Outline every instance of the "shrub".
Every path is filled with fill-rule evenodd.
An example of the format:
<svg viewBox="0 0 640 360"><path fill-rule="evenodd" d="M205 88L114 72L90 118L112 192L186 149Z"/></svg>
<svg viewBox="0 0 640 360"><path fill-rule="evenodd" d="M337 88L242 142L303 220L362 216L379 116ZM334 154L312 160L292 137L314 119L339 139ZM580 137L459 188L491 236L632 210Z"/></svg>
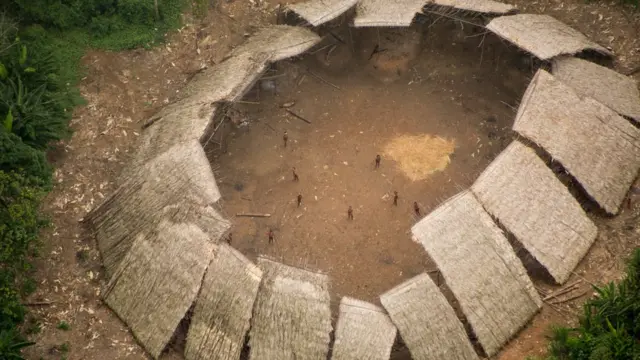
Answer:
<svg viewBox="0 0 640 360"><path fill-rule="evenodd" d="M154 0L118 0L117 10L118 14L128 22L132 24L145 25L153 25L156 19L155 12Z"/></svg>
<svg viewBox="0 0 640 360"><path fill-rule="evenodd" d="M77 102L71 97L66 84L62 84L56 74L58 66L52 54L45 52L46 48L42 48L32 54L32 49L37 49L40 44L36 42L31 43L16 38L14 45L0 59L0 64L4 70L0 75L0 119L6 131L15 133L26 143L37 149L45 149L50 142L59 140L69 135L68 124L71 117L71 109Z"/></svg>
<svg viewBox="0 0 640 360"><path fill-rule="evenodd" d="M640 360L640 247L634 251L629 263L625 278L617 284L612 282L602 287L594 287L597 296L587 301L584 305L579 327L574 329L560 327L552 329L552 335L549 347L549 360Z"/></svg>
<svg viewBox="0 0 640 360"><path fill-rule="evenodd" d="M61 321L57 324L57 328L64 331L67 331L71 329L71 326L65 321Z"/></svg>
<svg viewBox="0 0 640 360"><path fill-rule="evenodd" d="M21 356L21 349L32 345L35 343L31 342L25 341L19 333L14 329L9 330L0 330L0 355L3 355L2 359L23 360L25 359Z"/></svg>

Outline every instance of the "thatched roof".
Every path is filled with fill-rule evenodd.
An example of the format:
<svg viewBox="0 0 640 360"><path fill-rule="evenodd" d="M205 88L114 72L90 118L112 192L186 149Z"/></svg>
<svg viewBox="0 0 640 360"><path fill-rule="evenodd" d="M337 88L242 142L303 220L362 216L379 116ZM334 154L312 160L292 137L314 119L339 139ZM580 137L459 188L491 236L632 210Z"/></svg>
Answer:
<svg viewBox="0 0 640 360"><path fill-rule="evenodd" d="M254 56L263 54L267 56L267 61L272 62L281 60L301 54L320 42L321 38L316 34L310 30L305 28L283 25L274 25L267 27L261 28L244 43L231 52L229 56L238 56L244 54L250 54Z"/></svg>
<svg viewBox="0 0 640 360"><path fill-rule="evenodd" d="M325 360L327 356L331 329L330 297L328 287L329 280L327 276L275 262L261 257L257 261L258 265L264 272L263 281L260 287L254 308L250 333L250 355L251 359L306 360Z"/></svg>
<svg viewBox="0 0 640 360"><path fill-rule="evenodd" d="M211 168L204 152L197 140L178 145L135 170L119 188L85 218L93 228L107 274L113 273L139 233L154 228L165 218L173 222L194 223L206 232L213 242L217 241L228 229L231 224L209 205L219 200L220 196Z"/></svg>
<svg viewBox="0 0 640 360"><path fill-rule="evenodd" d="M590 98L581 98L569 87L544 70L539 70L526 91L517 114L513 129L543 148L571 174L577 179L591 197L608 213L616 214L636 176L640 167L640 130L605 106Z"/></svg>
<svg viewBox="0 0 640 360"><path fill-rule="evenodd" d="M236 250L224 243L221 243L215 256L209 266L197 299L186 342L185 356L186 360L237 360L240 356L244 344L245 336L249 328L254 303L262 276L262 271Z"/></svg>
<svg viewBox="0 0 640 360"><path fill-rule="evenodd" d="M549 272L559 284L566 281L574 268L586 253L594 241L597 234L597 229L570 193L532 149L527 147L518 141L514 141L490 164L473 185L471 189L489 212L498 219Z"/></svg>
<svg viewBox="0 0 640 360"><path fill-rule="evenodd" d="M604 104L620 114L631 118L640 123L640 93L637 82L631 78L615 71L598 65L588 61L573 57L564 57L553 60L553 75L559 80L570 86L582 97L588 96Z"/></svg>
<svg viewBox="0 0 640 360"><path fill-rule="evenodd" d="M586 50L593 50L611 57L612 53L605 48L591 41L584 35L576 30L548 15L519 14L510 16L504 16L493 19L486 28L517 46L543 60L547 60L560 55L571 55Z"/></svg>
<svg viewBox="0 0 640 360"><path fill-rule="evenodd" d="M445 202L412 227L413 240L423 245L440 270L442 275L461 307L485 352L490 356L496 354L505 343L525 325L541 306L541 301L525 269L501 231L471 192L463 191Z"/></svg>
<svg viewBox="0 0 640 360"><path fill-rule="evenodd" d="M312 25L317 26L332 20L341 15L357 4L358 0L309 0L311 1L302 2L288 5L287 8L294 12L304 19Z"/></svg>
<svg viewBox="0 0 640 360"><path fill-rule="evenodd" d="M388 316L382 308L366 302L343 296L339 309L339 317L336 328L332 356L332 360L359 360L363 359L374 360L388 360L396 335L396 329Z"/></svg>
<svg viewBox="0 0 640 360"><path fill-rule="evenodd" d="M163 220L158 226L144 233L138 234L128 253L117 268L103 293L105 302L129 327L137 339L153 358L157 359L173 335L177 327L197 296L207 266L211 260L215 246L210 241L207 234L192 224L178 224Z"/></svg>
<svg viewBox="0 0 640 360"><path fill-rule="evenodd" d="M464 328L454 311L436 284L431 280L427 274L423 273L401 284L381 295L380 299L407 346L414 360L474 360L478 357L471 344Z"/></svg>
<svg viewBox="0 0 640 360"><path fill-rule="evenodd" d="M123 172L122 178L126 178L130 172L151 159L161 154L173 145L194 139L206 142L212 129L215 112L220 108L219 102L232 102L241 99L265 71L269 62L276 61L302 53L320 41L319 36L307 29L287 26L271 26L262 29L233 51L228 59L197 74L179 94L177 101L167 106L152 117L154 123L143 132L141 145L136 155Z"/></svg>
<svg viewBox="0 0 640 360"><path fill-rule="evenodd" d="M262 61L256 61L248 55L231 58L196 75L186 87L182 90L178 101L168 105L152 117L155 122L142 133L140 145L135 156L122 172L121 179L126 179L129 174L146 162L161 154L174 145L193 140L204 142L209 138L216 113L221 111L221 106L216 102L234 101L240 99L250 88L266 69L266 63Z"/></svg>
<svg viewBox="0 0 640 360"><path fill-rule="evenodd" d="M429 0L361 0L357 6L357 13L354 19L354 27L360 27L410 26L415 15L422 10L423 7Z"/></svg>
<svg viewBox="0 0 640 360"><path fill-rule="evenodd" d="M507 14L515 11L516 7L512 5L490 0L428 0L427 4L437 5L449 7L456 9L480 13L499 14Z"/></svg>

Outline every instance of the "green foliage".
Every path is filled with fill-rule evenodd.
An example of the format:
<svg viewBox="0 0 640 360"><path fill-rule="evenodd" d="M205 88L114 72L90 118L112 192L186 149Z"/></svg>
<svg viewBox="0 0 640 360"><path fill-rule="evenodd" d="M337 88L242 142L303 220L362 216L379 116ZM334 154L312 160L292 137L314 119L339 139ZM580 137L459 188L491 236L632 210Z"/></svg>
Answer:
<svg viewBox="0 0 640 360"><path fill-rule="evenodd" d="M25 360L21 355L21 349L32 345L35 343L31 342L25 341L19 333L14 329L9 330L0 330L0 354L2 357L2 359L13 360Z"/></svg>
<svg viewBox="0 0 640 360"><path fill-rule="evenodd" d="M0 83L0 118L4 119L3 124L4 129L12 132L19 136L26 144L38 149L46 149L49 143L62 139L69 135L68 123L71 118L71 109L79 103L77 93L57 75L64 64L57 59L51 45L38 40L35 31L25 33L25 39L16 38L13 46L0 57L0 62L5 67L7 75Z"/></svg>
<svg viewBox="0 0 640 360"><path fill-rule="evenodd" d="M209 0L194 0L194 5L193 12L195 16L201 19L205 18L208 12L209 4Z"/></svg>
<svg viewBox="0 0 640 360"><path fill-rule="evenodd" d="M71 328L70 324L65 321L61 321L57 324L57 328L64 331L69 331Z"/></svg>
<svg viewBox="0 0 640 360"><path fill-rule="evenodd" d="M13 12L19 14L25 24L39 24L61 40L68 41L74 45L83 44L82 49L88 46L112 50L130 49L142 46L148 47L163 41L164 35L168 30L175 28L180 24L181 13L186 1L182 0L157 0L158 7L156 12L155 0L11 0Z"/></svg>
<svg viewBox="0 0 640 360"><path fill-rule="evenodd" d="M8 173L13 171L22 174L26 183L32 186L39 186L47 190L51 184L51 168L46 160L44 152L35 149L25 144L17 135L9 133L0 130L0 170Z"/></svg>
<svg viewBox="0 0 640 360"><path fill-rule="evenodd" d="M617 284L612 282L602 287L594 287L597 296L587 301L584 306L579 328L571 329L561 327L553 328L549 350L548 360L640 360L640 247L633 254L628 266L626 277Z"/></svg>

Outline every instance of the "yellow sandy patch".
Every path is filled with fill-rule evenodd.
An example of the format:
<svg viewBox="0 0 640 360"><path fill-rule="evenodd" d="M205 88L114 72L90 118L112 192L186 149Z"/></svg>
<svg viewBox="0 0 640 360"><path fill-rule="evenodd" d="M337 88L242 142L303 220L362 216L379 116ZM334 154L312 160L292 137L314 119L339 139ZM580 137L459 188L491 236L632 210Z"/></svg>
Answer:
<svg viewBox="0 0 640 360"><path fill-rule="evenodd" d="M397 162L407 177L414 181L423 180L427 178L432 174L439 171L443 171L450 163L450 155L455 151L455 141L424 134L426 135L402 135L394 138L384 147L384 154Z"/></svg>

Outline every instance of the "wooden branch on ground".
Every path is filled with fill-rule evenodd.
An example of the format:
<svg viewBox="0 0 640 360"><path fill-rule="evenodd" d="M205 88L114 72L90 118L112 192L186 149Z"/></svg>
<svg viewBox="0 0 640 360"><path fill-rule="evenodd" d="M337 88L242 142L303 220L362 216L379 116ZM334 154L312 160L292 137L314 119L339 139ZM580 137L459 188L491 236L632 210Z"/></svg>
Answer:
<svg viewBox="0 0 640 360"><path fill-rule="evenodd" d="M552 299L560 295L573 291L577 285L579 285L582 281L583 280L578 280L576 281L549 295L544 298L543 301L547 301Z"/></svg>
<svg viewBox="0 0 640 360"><path fill-rule="evenodd" d="M55 303L56 302L50 301L42 301L38 302L33 302L23 303L24 306L49 306Z"/></svg>
<svg viewBox="0 0 640 360"><path fill-rule="evenodd" d="M311 122L303 117L290 110L286 108L284 108L285 111L291 115L309 124L311 124Z"/></svg>
<svg viewBox="0 0 640 360"><path fill-rule="evenodd" d="M310 70L307 70L308 73L314 77L322 82L339 90L341 90L341 88L334 84L324 79L318 75L314 73Z"/></svg>
<svg viewBox="0 0 640 360"><path fill-rule="evenodd" d="M157 116L149 119L143 123L142 127L140 128L145 129L149 127L159 120L163 118L159 116Z"/></svg>
<svg viewBox="0 0 640 360"><path fill-rule="evenodd" d="M563 303L580 298L588 293L588 290L585 290L579 294L565 299L555 301L552 303L550 304L554 304L554 305Z"/></svg>
<svg viewBox="0 0 640 360"><path fill-rule="evenodd" d="M271 217L271 214L265 213L238 213L237 212L236 217Z"/></svg>

